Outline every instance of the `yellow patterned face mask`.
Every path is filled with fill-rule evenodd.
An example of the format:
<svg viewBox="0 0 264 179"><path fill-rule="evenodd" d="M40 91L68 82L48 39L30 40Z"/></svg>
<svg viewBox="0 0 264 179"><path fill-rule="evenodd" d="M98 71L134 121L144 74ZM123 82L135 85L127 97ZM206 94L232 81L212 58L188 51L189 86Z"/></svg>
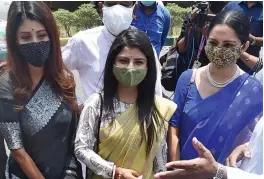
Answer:
<svg viewBox="0 0 264 179"><path fill-rule="evenodd" d="M239 58L241 54L242 45L241 47L217 47L209 43L205 46L205 52L207 56L207 57L215 66L219 68L223 68L227 66L229 66L236 63Z"/></svg>

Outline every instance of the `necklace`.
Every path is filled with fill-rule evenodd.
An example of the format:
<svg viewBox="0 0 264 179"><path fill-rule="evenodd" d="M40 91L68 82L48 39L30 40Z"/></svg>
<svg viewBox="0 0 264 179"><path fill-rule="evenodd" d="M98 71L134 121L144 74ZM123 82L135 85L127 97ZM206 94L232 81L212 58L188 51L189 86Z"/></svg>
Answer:
<svg viewBox="0 0 264 179"><path fill-rule="evenodd" d="M236 64L236 71L234 75L228 80L224 82L221 83L217 82L214 80L213 79L210 72L210 64L209 64L206 69L206 71L207 77L209 81L214 87L218 88L222 88L226 86L230 83L240 75L240 70L238 66Z"/></svg>

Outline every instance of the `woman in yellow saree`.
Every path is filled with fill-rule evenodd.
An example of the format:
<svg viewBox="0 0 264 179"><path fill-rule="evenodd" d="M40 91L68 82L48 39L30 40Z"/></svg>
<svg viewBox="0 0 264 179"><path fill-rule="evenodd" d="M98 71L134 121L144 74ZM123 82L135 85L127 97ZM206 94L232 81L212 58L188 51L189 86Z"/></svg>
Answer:
<svg viewBox="0 0 264 179"><path fill-rule="evenodd" d="M110 49L105 66L104 79L104 87L102 92L91 95L84 105L76 135L75 146L75 154L78 159L88 167L89 171L89 179L111 178L120 179L134 179L138 177L142 177L146 179L154 178L155 173L166 170L165 166L167 159L167 149L166 138L168 122L176 109L176 104L162 97L155 95L155 87L157 76L155 58L152 46L148 38L145 33L137 30L127 30L117 36Z"/></svg>

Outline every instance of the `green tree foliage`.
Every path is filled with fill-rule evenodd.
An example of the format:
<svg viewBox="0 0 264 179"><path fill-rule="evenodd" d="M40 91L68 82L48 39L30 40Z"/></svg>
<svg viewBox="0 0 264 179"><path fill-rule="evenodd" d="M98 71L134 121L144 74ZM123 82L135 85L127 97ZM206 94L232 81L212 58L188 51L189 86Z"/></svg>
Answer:
<svg viewBox="0 0 264 179"><path fill-rule="evenodd" d="M55 19L59 29L60 29L60 36L63 37L70 37L75 33L81 30L89 29L97 26L101 25L101 19L96 10L92 5L88 4L82 4L76 11L72 12L69 11L64 9L59 9L53 13Z"/></svg>
<svg viewBox="0 0 264 179"><path fill-rule="evenodd" d="M176 35L174 31L178 28L178 29L181 28L182 24L184 19L188 12L189 13L191 10L190 6L189 8L183 8L177 5L178 4L168 3L166 7L169 11L171 15L171 26L170 33L168 34L172 35Z"/></svg>
<svg viewBox="0 0 264 179"><path fill-rule="evenodd" d="M76 18L75 21L75 25L79 31L80 30L89 29L98 26L100 26L102 21L101 20L101 19L95 8L90 4L82 4L77 10L72 13L74 13Z"/></svg>
<svg viewBox="0 0 264 179"><path fill-rule="evenodd" d="M59 28L61 33L61 37L62 36L68 35L66 36L70 37L72 36L72 25L73 27L76 19L75 14L67 10L63 9L58 9L57 11L53 12L54 17ZM67 34L63 34L64 31Z"/></svg>
<svg viewBox="0 0 264 179"><path fill-rule="evenodd" d="M100 26L102 22L101 18L94 7L90 4L82 4L77 10L73 12L69 12L68 10L60 9L56 11L53 13L59 28L61 37L70 37L75 33L81 30L89 29L95 27ZM177 5L178 4L169 3L165 6L169 11L171 15L171 27L169 35L179 35L180 30L183 22L183 20L187 13L191 11L191 8L183 8Z"/></svg>

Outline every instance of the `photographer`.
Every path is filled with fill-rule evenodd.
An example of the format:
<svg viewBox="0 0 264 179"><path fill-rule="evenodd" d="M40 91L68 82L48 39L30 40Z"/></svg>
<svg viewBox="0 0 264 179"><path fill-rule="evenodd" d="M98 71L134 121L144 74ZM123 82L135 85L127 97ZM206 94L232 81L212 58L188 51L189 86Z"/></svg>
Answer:
<svg viewBox="0 0 264 179"><path fill-rule="evenodd" d="M198 57L199 59L199 63L200 67L206 65L210 62L209 61L206 56L204 51L204 47L206 44L207 31L208 27L208 23L204 22L203 18L197 18L197 15L199 11L204 10L197 8L200 6L202 9L207 4L207 8L208 19L219 12L223 9L225 5L225 1L212 1L210 2L200 2L197 6L197 7L193 9L192 13L187 15L187 16L183 23L180 36L178 37L177 44L177 50L179 54L179 60L183 60L186 62L185 63L184 67L186 71L188 68L192 68L194 62ZM192 39L190 38L193 26L191 25L195 23L195 31ZM192 51L190 53L188 52L191 47ZM192 42L192 40L194 40L194 44L190 45ZM187 33L187 38L185 37L186 35Z"/></svg>
<svg viewBox="0 0 264 179"><path fill-rule="evenodd" d="M173 46L172 46L167 54L161 57L160 61L163 66L162 71L162 77L161 82L164 88L168 91L174 91L178 80L181 74L188 69L193 67L198 68L207 65L209 61L206 56L204 50L204 46L206 45L206 41L208 24L216 14L222 10L226 3L222 1L216 2L201 2L193 9L192 13L188 14L185 19L182 26L181 33L177 40L177 43Z"/></svg>

